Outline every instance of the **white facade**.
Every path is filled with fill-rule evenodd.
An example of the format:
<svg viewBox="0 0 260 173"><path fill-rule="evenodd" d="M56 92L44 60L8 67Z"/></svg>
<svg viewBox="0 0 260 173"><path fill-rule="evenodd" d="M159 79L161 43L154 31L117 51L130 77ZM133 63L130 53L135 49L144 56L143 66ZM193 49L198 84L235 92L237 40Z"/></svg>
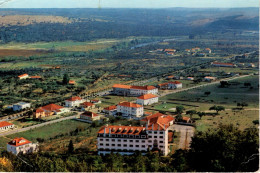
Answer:
<svg viewBox="0 0 260 173"><path fill-rule="evenodd" d="M21 79L25 79L29 78L29 75L28 74L24 74L17 77L20 79L21 81Z"/></svg>
<svg viewBox="0 0 260 173"><path fill-rule="evenodd" d="M106 130L100 130L98 134L97 141L97 146L98 154L107 154L112 152L110 151L117 152L123 155L128 155L132 154L136 151L141 151L144 155L148 149L158 148L162 151L163 155L167 155L169 153L168 144L168 129L165 130L161 129L160 130L156 129L152 130L151 128L124 126L108 126L104 128ZM126 132L132 129L135 131L137 128L142 129L140 134L138 132L136 136L131 133ZM123 134L117 131L121 128L122 132L124 129L128 129ZM116 132L112 133L111 129L115 128ZM106 131L105 133L103 132Z"/></svg>
<svg viewBox="0 0 260 173"><path fill-rule="evenodd" d="M158 92L158 88L156 88L149 90L135 89L130 89L130 95L136 96L148 94L157 94Z"/></svg>
<svg viewBox="0 0 260 173"><path fill-rule="evenodd" d="M118 106L117 104L117 112L123 113L122 114L122 116L129 117L131 116L140 117L142 116L144 112L143 111L143 106L140 105L140 107L135 107L123 106L119 104Z"/></svg>
<svg viewBox="0 0 260 173"><path fill-rule="evenodd" d="M80 106L81 103L85 102L85 99L83 99L77 96L72 97L70 99L66 100L65 101L65 107L73 107Z"/></svg>
<svg viewBox="0 0 260 173"><path fill-rule="evenodd" d="M15 155L19 154L20 153L26 154L29 153L37 152L38 150L38 144L36 143L30 143L32 142L28 143L24 142L21 140L22 143L25 143L20 145L20 144L13 145L9 143L13 142L12 141L7 144L7 151L13 153Z"/></svg>
<svg viewBox="0 0 260 173"><path fill-rule="evenodd" d="M3 121L5 122L0 122L0 132L6 131L10 129L14 128L14 124L10 123Z"/></svg>
<svg viewBox="0 0 260 173"><path fill-rule="evenodd" d="M145 99L137 99L136 103L142 105L150 105L154 103L158 103L158 97L153 97L155 98Z"/></svg>
<svg viewBox="0 0 260 173"><path fill-rule="evenodd" d="M169 82L168 85L168 89L177 89L182 88L182 83L173 83Z"/></svg>
<svg viewBox="0 0 260 173"><path fill-rule="evenodd" d="M13 105L13 111L19 111L24 109L32 107L31 106L31 104L30 103L20 102Z"/></svg>

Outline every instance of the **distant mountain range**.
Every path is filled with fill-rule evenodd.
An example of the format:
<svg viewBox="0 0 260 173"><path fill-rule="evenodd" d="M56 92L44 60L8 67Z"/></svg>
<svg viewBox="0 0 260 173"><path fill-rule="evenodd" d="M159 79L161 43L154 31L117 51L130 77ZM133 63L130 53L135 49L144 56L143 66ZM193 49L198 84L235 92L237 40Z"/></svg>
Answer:
<svg viewBox="0 0 260 173"><path fill-rule="evenodd" d="M40 41L74 40L81 41L89 40L99 38L109 38L133 36L165 36L176 35L199 34L207 32L214 32L230 30L250 30L259 31L259 8L242 8L220 9L216 8L206 9L180 8L167 8L165 9L0 9L0 33L0 39L5 41L25 41L30 42L39 40ZM30 39L25 38L26 32L31 32ZM63 32L63 39L58 32ZM49 31L46 34L45 30Z"/></svg>

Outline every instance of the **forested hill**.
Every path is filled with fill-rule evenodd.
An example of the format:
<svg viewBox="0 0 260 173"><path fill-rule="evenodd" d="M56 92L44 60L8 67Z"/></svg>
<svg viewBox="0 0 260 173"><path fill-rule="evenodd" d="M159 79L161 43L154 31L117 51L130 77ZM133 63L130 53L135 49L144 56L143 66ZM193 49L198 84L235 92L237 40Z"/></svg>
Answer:
<svg viewBox="0 0 260 173"><path fill-rule="evenodd" d="M206 32L224 32L228 30L235 30L239 31L243 30L258 31L259 25L259 17L258 8L215 9L199 9L177 8L170 8L166 9L0 9L0 37L1 43L5 43L13 41L22 42L53 41L63 41L67 40L84 41L100 38L121 38L131 36L168 36L194 34L202 34ZM19 16L21 20L18 21Z"/></svg>

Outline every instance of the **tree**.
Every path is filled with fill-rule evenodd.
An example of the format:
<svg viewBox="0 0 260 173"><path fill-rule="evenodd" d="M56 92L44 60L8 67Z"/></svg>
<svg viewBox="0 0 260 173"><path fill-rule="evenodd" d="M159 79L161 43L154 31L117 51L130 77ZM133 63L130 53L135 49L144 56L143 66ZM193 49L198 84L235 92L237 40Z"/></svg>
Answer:
<svg viewBox="0 0 260 173"><path fill-rule="evenodd" d="M217 106L215 105L211 107L210 106L209 110L215 110L216 112L217 115L219 111L224 111L225 109L225 107L221 106Z"/></svg>
<svg viewBox="0 0 260 173"><path fill-rule="evenodd" d="M183 106L176 106L176 113L178 114L182 114L185 109Z"/></svg>
<svg viewBox="0 0 260 173"><path fill-rule="evenodd" d="M259 164L258 150L259 146L258 135L258 131L256 128L252 128L242 131L232 125L219 125L219 128L209 130L205 132L200 132L196 133L192 140L187 158L190 169L196 172L203 172L207 171L220 172L241 172L246 171L253 172L258 170Z"/></svg>
<svg viewBox="0 0 260 173"><path fill-rule="evenodd" d="M205 112L197 112L197 113L201 120L202 116L204 116L207 114Z"/></svg>
<svg viewBox="0 0 260 173"><path fill-rule="evenodd" d="M65 85L68 84L70 79L69 78L68 74L66 74L68 73L64 74L62 83Z"/></svg>
<svg viewBox="0 0 260 173"><path fill-rule="evenodd" d="M73 141L71 139L68 146L68 153L70 153L70 154L74 152L74 150Z"/></svg>
<svg viewBox="0 0 260 173"><path fill-rule="evenodd" d="M185 112L187 113L185 114L189 114L191 119L192 119L192 115L198 113L194 110L190 110Z"/></svg>
<svg viewBox="0 0 260 173"><path fill-rule="evenodd" d="M208 96L212 93L208 91L204 93L207 97Z"/></svg>
<svg viewBox="0 0 260 173"><path fill-rule="evenodd" d="M238 108L240 105L242 108L242 109L247 106L248 106L248 103L244 102L240 103L237 103Z"/></svg>
<svg viewBox="0 0 260 173"><path fill-rule="evenodd" d="M244 86L247 87L251 86L251 83L247 82L246 83L245 81Z"/></svg>

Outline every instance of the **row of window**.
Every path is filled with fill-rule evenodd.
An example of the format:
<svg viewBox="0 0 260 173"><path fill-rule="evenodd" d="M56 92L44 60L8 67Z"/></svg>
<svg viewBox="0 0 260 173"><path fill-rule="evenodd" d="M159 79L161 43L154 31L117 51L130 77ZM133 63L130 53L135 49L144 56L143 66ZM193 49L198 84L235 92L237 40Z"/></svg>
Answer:
<svg viewBox="0 0 260 173"><path fill-rule="evenodd" d="M109 141L113 142L117 141L118 142L123 142L121 141L126 142L134 142L135 141L137 143L142 142L140 143L145 143L145 140L131 140L123 139L125 140L117 139L118 140L114 139L102 139L102 138L98 140L102 141L106 141L109 142Z"/></svg>
<svg viewBox="0 0 260 173"><path fill-rule="evenodd" d="M157 132L159 131L148 131L149 134L153 134L151 133L158 134L164 134L164 132L163 131Z"/></svg>
<svg viewBox="0 0 260 173"><path fill-rule="evenodd" d="M109 147L109 146L113 147L117 146L118 147L134 147L134 145L130 144L132 145L125 144L121 145L123 144L116 144L118 145L114 144L105 144L105 145L102 143L100 143L100 146L105 146ZM145 145L135 145L135 147L140 147L145 148Z"/></svg>
<svg viewBox="0 0 260 173"><path fill-rule="evenodd" d="M153 137L149 135L148 138L157 138L157 136L153 136ZM159 136L160 139L163 139L163 136Z"/></svg>
<svg viewBox="0 0 260 173"><path fill-rule="evenodd" d="M112 137L125 138L143 138L144 139L148 137L145 135L129 135L115 134L110 134L112 135L107 134L103 135L105 134L98 134L99 137L110 137L114 138ZM124 131L123 132L124 134Z"/></svg>

